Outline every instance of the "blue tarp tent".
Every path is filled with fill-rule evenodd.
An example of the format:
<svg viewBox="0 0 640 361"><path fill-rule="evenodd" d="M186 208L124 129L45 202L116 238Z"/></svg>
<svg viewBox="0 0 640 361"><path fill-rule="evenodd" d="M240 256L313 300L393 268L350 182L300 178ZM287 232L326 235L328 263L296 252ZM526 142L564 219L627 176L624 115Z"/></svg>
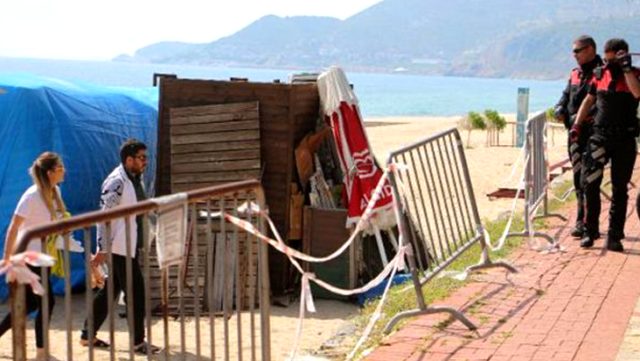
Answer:
<svg viewBox="0 0 640 361"><path fill-rule="evenodd" d="M61 155L67 169L65 182L61 184L62 195L71 214L78 214L98 209L100 189L103 180L119 162L119 145L128 138L137 138L147 143L150 162L145 175L147 188L152 193L155 179L155 163L157 132L157 88L130 89L98 86L84 83L70 82L24 74L0 74L0 167L0 245L4 247L6 230L20 196L32 183L27 171L36 156L45 151L53 151ZM81 288L84 284L84 270L82 254L72 254L72 284ZM8 289L3 277L0 281L0 298L6 299ZM54 293L63 293L63 282L53 279ZM75 238L82 239L81 233L77 233Z"/></svg>

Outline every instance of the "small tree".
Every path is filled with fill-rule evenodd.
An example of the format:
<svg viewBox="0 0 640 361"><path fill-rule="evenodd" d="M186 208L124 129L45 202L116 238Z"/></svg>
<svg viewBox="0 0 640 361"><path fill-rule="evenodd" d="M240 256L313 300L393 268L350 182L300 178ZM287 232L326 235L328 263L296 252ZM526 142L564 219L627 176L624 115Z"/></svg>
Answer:
<svg viewBox="0 0 640 361"><path fill-rule="evenodd" d="M479 113L471 111L466 116L462 117L459 121L459 127L462 129L467 130L468 134L467 141L467 147L471 146L470 145L470 135L472 130L477 129L484 130L487 126L485 121L483 117Z"/></svg>
<svg viewBox="0 0 640 361"><path fill-rule="evenodd" d="M494 132L495 132L496 136L497 145L499 145L499 132L505 128L507 124L506 119L502 116L495 110L487 109L484 113L485 117L487 120L487 127ZM491 137L491 135L488 136Z"/></svg>

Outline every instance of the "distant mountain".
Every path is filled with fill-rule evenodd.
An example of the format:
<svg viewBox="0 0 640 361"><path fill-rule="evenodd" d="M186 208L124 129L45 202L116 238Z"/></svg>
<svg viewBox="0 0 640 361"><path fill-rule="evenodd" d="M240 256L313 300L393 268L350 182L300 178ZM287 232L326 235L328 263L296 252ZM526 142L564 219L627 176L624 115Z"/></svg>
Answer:
<svg viewBox="0 0 640 361"><path fill-rule="evenodd" d="M232 35L207 44L159 43L138 50L133 57L120 57L115 60L212 65L320 69L333 64L339 64L350 70L389 71L401 69L414 73L475 76L557 78L565 75L573 63L570 51L571 41L577 36L584 33L592 34L599 43L612 36L627 37L633 48L640 32L640 25L637 21L640 8L640 2L629 0L446 0L385 0L345 20L326 17L288 17L266 16Z"/></svg>
<svg viewBox="0 0 640 361"><path fill-rule="evenodd" d="M198 50L201 46L196 44L192 44L180 42L161 42L148 46L137 51L134 58L137 58L147 60L152 62L161 59L169 62L176 56L180 54L189 53Z"/></svg>
<svg viewBox="0 0 640 361"><path fill-rule="evenodd" d="M476 76L531 78L556 78L568 76L568 69L574 68L575 64L568 45L579 34L588 33L593 35L596 40L599 53L607 39L615 37L626 38L632 48L638 49L640 44L635 41L640 38L640 26L636 16L603 19L593 19L582 21L552 24L514 34L491 45L486 45L481 49L454 61L449 72L457 75Z"/></svg>

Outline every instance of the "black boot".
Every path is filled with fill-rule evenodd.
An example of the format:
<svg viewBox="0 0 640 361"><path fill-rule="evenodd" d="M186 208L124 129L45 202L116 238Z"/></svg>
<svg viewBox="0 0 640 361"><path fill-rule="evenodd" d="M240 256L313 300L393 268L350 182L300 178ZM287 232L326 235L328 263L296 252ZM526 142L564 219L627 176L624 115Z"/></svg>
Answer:
<svg viewBox="0 0 640 361"><path fill-rule="evenodd" d="M580 247L585 248L589 248L593 247L594 243L594 238L593 238L589 236L586 236L582 238L580 242Z"/></svg>
<svg viewBox="0 0 640 361"><path fill-rule="evenodd" d="M607 241L607 248L609 251L618 252L623 252L624 248L621 242L621 240L612 238L608 238Z"/></svg>
<svg viewBox="0 0 640 361"><path fill-rule="evenodd" d="M581 238L585 236L586 230L586 229L583 224L579 223L571 230L571 236L577 238Z"/></svg>

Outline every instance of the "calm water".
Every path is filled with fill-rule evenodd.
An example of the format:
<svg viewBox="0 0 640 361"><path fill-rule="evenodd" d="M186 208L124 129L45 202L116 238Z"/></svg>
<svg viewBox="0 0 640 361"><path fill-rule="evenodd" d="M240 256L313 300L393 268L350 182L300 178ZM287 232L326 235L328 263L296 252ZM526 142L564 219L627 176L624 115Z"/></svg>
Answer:
<svg viewBox="0 0 640 361"><path fill-rule="evenodd" d="M375 74L347 72L348 79L353 85L360 102L362 112L366 116L455 115L474 110L495 109L501 112L516 113L517 87L526 87L530 89L530 112L541 110L553 105L557 101L566 81L546 81L507 79L492 79L391 74ZM113 62L104 62L0 58L0 72L25 72L67 80L79 80L101 85L135 87L148 87L152 85L152 77L154 73L169 73L176 74L181 78L193 78L227 80L231 77L244 77L254 81L288 80L291 71L262 69L204 67L194 66L145 64L136 64Z"/></svg>

